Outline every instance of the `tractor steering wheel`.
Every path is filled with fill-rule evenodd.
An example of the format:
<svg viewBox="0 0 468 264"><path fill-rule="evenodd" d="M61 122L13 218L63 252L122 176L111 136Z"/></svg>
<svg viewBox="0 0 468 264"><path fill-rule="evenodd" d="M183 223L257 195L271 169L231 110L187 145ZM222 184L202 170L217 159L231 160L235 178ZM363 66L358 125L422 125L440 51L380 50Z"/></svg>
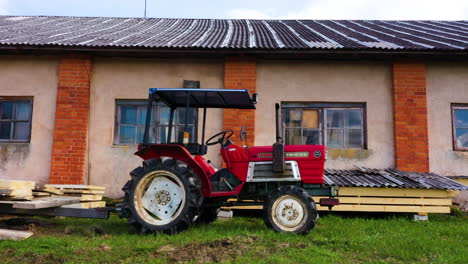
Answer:
<svg viewBox="0 0 468 264"><path fill-rule="evenodd" d="M223 144L225 140L229 139L234 133L233 130L232 130L228 129L230 130L225 130L218 133L214 135L207 140L205 144L209 146L219 144ZM218 138L215 142L214 139L216 138ZM221 135L223 136L219 138L217 137L221 136Z"/></svg>

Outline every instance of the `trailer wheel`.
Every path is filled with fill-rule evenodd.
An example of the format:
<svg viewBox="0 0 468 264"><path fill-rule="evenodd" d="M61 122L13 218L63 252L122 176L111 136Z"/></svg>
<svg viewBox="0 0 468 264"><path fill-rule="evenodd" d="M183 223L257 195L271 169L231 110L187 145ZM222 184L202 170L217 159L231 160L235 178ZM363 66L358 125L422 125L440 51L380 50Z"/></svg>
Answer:
<svg viewBox="0 0 468 264"><path fill-rule="evenodd" d="M315 225L316 220L318 217L316 206L310 195L301 188L296 186L289 185L287 186L282 186L272 192L265 201L264 208L264 221L267 226L277 232L283 232L301 234L308 234Z"/></svg>
<svg viewBox="0 0 468 264"><path fill-rule="evenodd" d="M135 226L141 234L150 233L162 233L173 234L185 230L191 225L193 220L199 212L199 208L203 201L200 190L196 184L198 179L195 175L191 168L187 167L185 163L172 159L168 159L163 162L160 160L151 159L143 162L143 166L137 168L131 172L132 179L124 186L123 190L125 194L123 208L123 216L127 218L129 223Z"/></svg>

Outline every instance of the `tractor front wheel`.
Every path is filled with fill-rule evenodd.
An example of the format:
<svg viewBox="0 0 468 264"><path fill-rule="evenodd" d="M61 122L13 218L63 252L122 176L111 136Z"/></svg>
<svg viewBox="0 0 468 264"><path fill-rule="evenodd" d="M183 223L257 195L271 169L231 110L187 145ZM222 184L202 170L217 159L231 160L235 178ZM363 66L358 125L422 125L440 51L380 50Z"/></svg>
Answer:
<svg viewBox="0 0 468 264"><path fill-rule="evenodd" d="M125 195L123 207L125 211L124 216L127 217L129 223L135 226L142 234L147 233L162 233L173 234L186 229L191 225L194 218L199 212L199 208L203 201L200 191L196 184L197 180L191 168L187 167L184 163L173 159L168 159L163 162L160 160L151 159L143 162L143 166L137 168L131 172L132 179L123 188Z"/></svg>
<svg viewBox="0 0 468 264"><path fill-rule="evenodd" d="M267 198L264 205L264 220L266 225L277 232L281 232L301 234L308 234L315 225L316 220L318 217L317 209L313 200L309 194L301 188L296 186L289 185L287 186L282 186L272 192Z"/></svg>

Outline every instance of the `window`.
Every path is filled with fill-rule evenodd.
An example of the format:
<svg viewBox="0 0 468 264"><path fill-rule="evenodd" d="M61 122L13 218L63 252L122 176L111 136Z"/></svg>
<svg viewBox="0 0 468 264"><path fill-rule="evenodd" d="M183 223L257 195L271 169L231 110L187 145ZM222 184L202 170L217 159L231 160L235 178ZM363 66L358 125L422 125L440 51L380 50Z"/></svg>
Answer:
<svg viewBox="0 0 468 264"><path fill-rule="evenodd" d="M455 104L457 105L452 105L453 126L454 148L456 150L468 150L468 105L461 105Z"/></svg>
<svg viewBox="0 0 468 264"><path fill-rule="evenodd" d="M114 144L137 144L143 141L145 127L147 107L147 100L116 100L116 119ZM154 124L150 129L149 141L152 143L165 143L167 138L170 113L170 108L161 102L153 106L153 114L151 118L151 124ZM173 129L171 138L171 142L182 142L185 120L185 108L178 108L174 114ZM195 142L196 138L197 110L192 108L188 116L188 129L191 136L190 142Z"/></svg>
<svg viewBox="0 0 468 264"><path fill-rule="evenodd" d="M30 142L31 128L32 104L32 99L0 99L0 142Z"/></svg>
<svg viewBox="0 0 468 264"><path fill-rule="evenodd" d="M318 103L283 103L283 120L285 128L284 134L286 144L294 145L307 144L323 144L331 148L365 148L365 124L364 120L365 108L365 104Z"/></svg>

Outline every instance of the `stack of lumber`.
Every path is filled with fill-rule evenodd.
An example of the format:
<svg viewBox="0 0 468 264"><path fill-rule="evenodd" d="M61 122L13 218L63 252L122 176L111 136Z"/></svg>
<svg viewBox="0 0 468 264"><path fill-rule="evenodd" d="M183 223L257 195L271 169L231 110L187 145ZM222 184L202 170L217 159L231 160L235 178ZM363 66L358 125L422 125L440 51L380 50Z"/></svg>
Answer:
<svg viewBox="0 0 468 264"><path fill-rule="evenodd" d="M14 208L24 208L33 209L63 206L69 208L92 208L105 207L106 203L102 199L106 187L86 185L66 185L44 184L37 184L32 181L4 180L0 179L0 203L15 204Z"/></svg>
<svg viewBox="0 0 468 264"><path fill-rule="evenodd" d="M65 185L47 184L46 187L53 188L62 192L61 196L70 197L76 197L80 199L80 203L73 204L64 206L70 208L92 208L105 207L106 203L105 201L102 201L103 195L105 192L105 187L100 186L84 185Z"/></svg>
<svg viewBox="0 0 468 264"><path fill-rule="evenodd" d="M34 198L32 190L35 188L35 183L31 181L6 180L0 180L0 200L30 200Z"/></svg>

